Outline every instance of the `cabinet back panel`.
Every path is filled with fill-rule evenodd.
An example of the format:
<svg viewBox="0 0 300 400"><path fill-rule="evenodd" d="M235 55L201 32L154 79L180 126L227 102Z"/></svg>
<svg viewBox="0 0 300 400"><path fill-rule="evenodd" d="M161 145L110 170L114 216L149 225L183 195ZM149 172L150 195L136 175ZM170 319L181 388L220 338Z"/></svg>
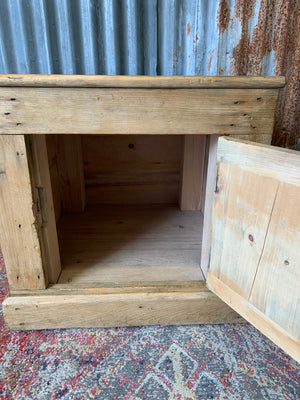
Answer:
<svg viewBox="0 0 300 400"><path fill-rule="evenodd" d="M178 203L179 193L183 138L179 136L123 135L112 136L98 135L83 135L82 142L87 204L162 203Z"/></svg>

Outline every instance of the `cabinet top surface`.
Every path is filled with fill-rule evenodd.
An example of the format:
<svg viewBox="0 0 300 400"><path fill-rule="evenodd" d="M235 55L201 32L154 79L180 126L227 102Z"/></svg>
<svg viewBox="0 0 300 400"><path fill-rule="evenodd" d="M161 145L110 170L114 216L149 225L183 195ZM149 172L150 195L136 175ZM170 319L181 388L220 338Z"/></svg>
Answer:
<svg viewBox="0 0 300 400"><path fill-rule="evenodd" d="M185 88L249 88L275 88L282 88L285 84L285 77L281 76L220 76L123 76L101 75L40 75L0 74L0 87L8 87L12 86L17 87L81 87L85 88L89 87L126 88L172 88L176 89Z"/></svg>

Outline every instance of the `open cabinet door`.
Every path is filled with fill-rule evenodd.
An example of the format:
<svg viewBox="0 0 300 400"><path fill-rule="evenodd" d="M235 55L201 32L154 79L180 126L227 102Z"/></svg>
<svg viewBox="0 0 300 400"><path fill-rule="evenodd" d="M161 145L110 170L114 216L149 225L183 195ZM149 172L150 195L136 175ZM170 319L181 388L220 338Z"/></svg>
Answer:
<svg viewBox="0 0 300 400"><path fill-rule="evenodd" d="M295 359L300 362L300 346L299 342L300 332L300 153L293 151L227 138L219 138L217 159L218 173L213 207L211 252L210 265L207 277L207 285L214 293Z"/></svg>

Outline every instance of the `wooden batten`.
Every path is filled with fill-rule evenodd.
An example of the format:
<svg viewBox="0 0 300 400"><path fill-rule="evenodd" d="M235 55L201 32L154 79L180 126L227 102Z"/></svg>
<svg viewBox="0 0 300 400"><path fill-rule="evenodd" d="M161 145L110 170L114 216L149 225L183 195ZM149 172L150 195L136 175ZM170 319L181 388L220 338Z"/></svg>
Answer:
<svg viewBox="0 0 300 400"><path fill-rule="evenodd" d="M218 296L244 318L252 324L277 345L282 348L293 358L300 363L300 347L299 338L295 338L288 334L280 325L276 323L257 308L251 304L248 303L243 296L239 295L232 287L225 284L212 274L209 274L207 282L209 287L213 292L218 294Z"/></svg>
<svg viewBox="0 0 300 400"><path fill-rule="evenodd" d="M62 204L63 210L65 213L72 212L82 212L85 207L85 186L83 162L81 138L80 136L72 135L57 135L56 139L57 147L57 160L59 180L60 196Z"/></svg>
<svg viewBox="0 0 300 400"><path fill-rule="evenodd" d="M184 145L182 165L181 178L180 208L182 210L201 210L201 201L203 178L203 173L206 143L206 136L194 135L184 136Z"/></svg>

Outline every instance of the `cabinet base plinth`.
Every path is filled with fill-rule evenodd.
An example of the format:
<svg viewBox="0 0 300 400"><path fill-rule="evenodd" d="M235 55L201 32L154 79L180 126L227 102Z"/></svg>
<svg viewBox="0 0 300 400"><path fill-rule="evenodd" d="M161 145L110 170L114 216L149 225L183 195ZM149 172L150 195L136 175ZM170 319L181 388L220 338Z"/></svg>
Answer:
<svg viewBox="0 0 300 400"><path fill-rule="evenodd" d="M6 324L10 329L19 330L37 329L107 327L153 325L159 324L164 325L176 325L245 322L242 318L206 288L204 284L198 288L181 288L166 290L161 289L149 291L135 288L131 292L129 288L119 293L113 290L110 294L109 290L75 290L58 290L56 294L54 289L46 290L42 293L30 291L26 293L9 295L3 303L3 312Z"/></svg>

